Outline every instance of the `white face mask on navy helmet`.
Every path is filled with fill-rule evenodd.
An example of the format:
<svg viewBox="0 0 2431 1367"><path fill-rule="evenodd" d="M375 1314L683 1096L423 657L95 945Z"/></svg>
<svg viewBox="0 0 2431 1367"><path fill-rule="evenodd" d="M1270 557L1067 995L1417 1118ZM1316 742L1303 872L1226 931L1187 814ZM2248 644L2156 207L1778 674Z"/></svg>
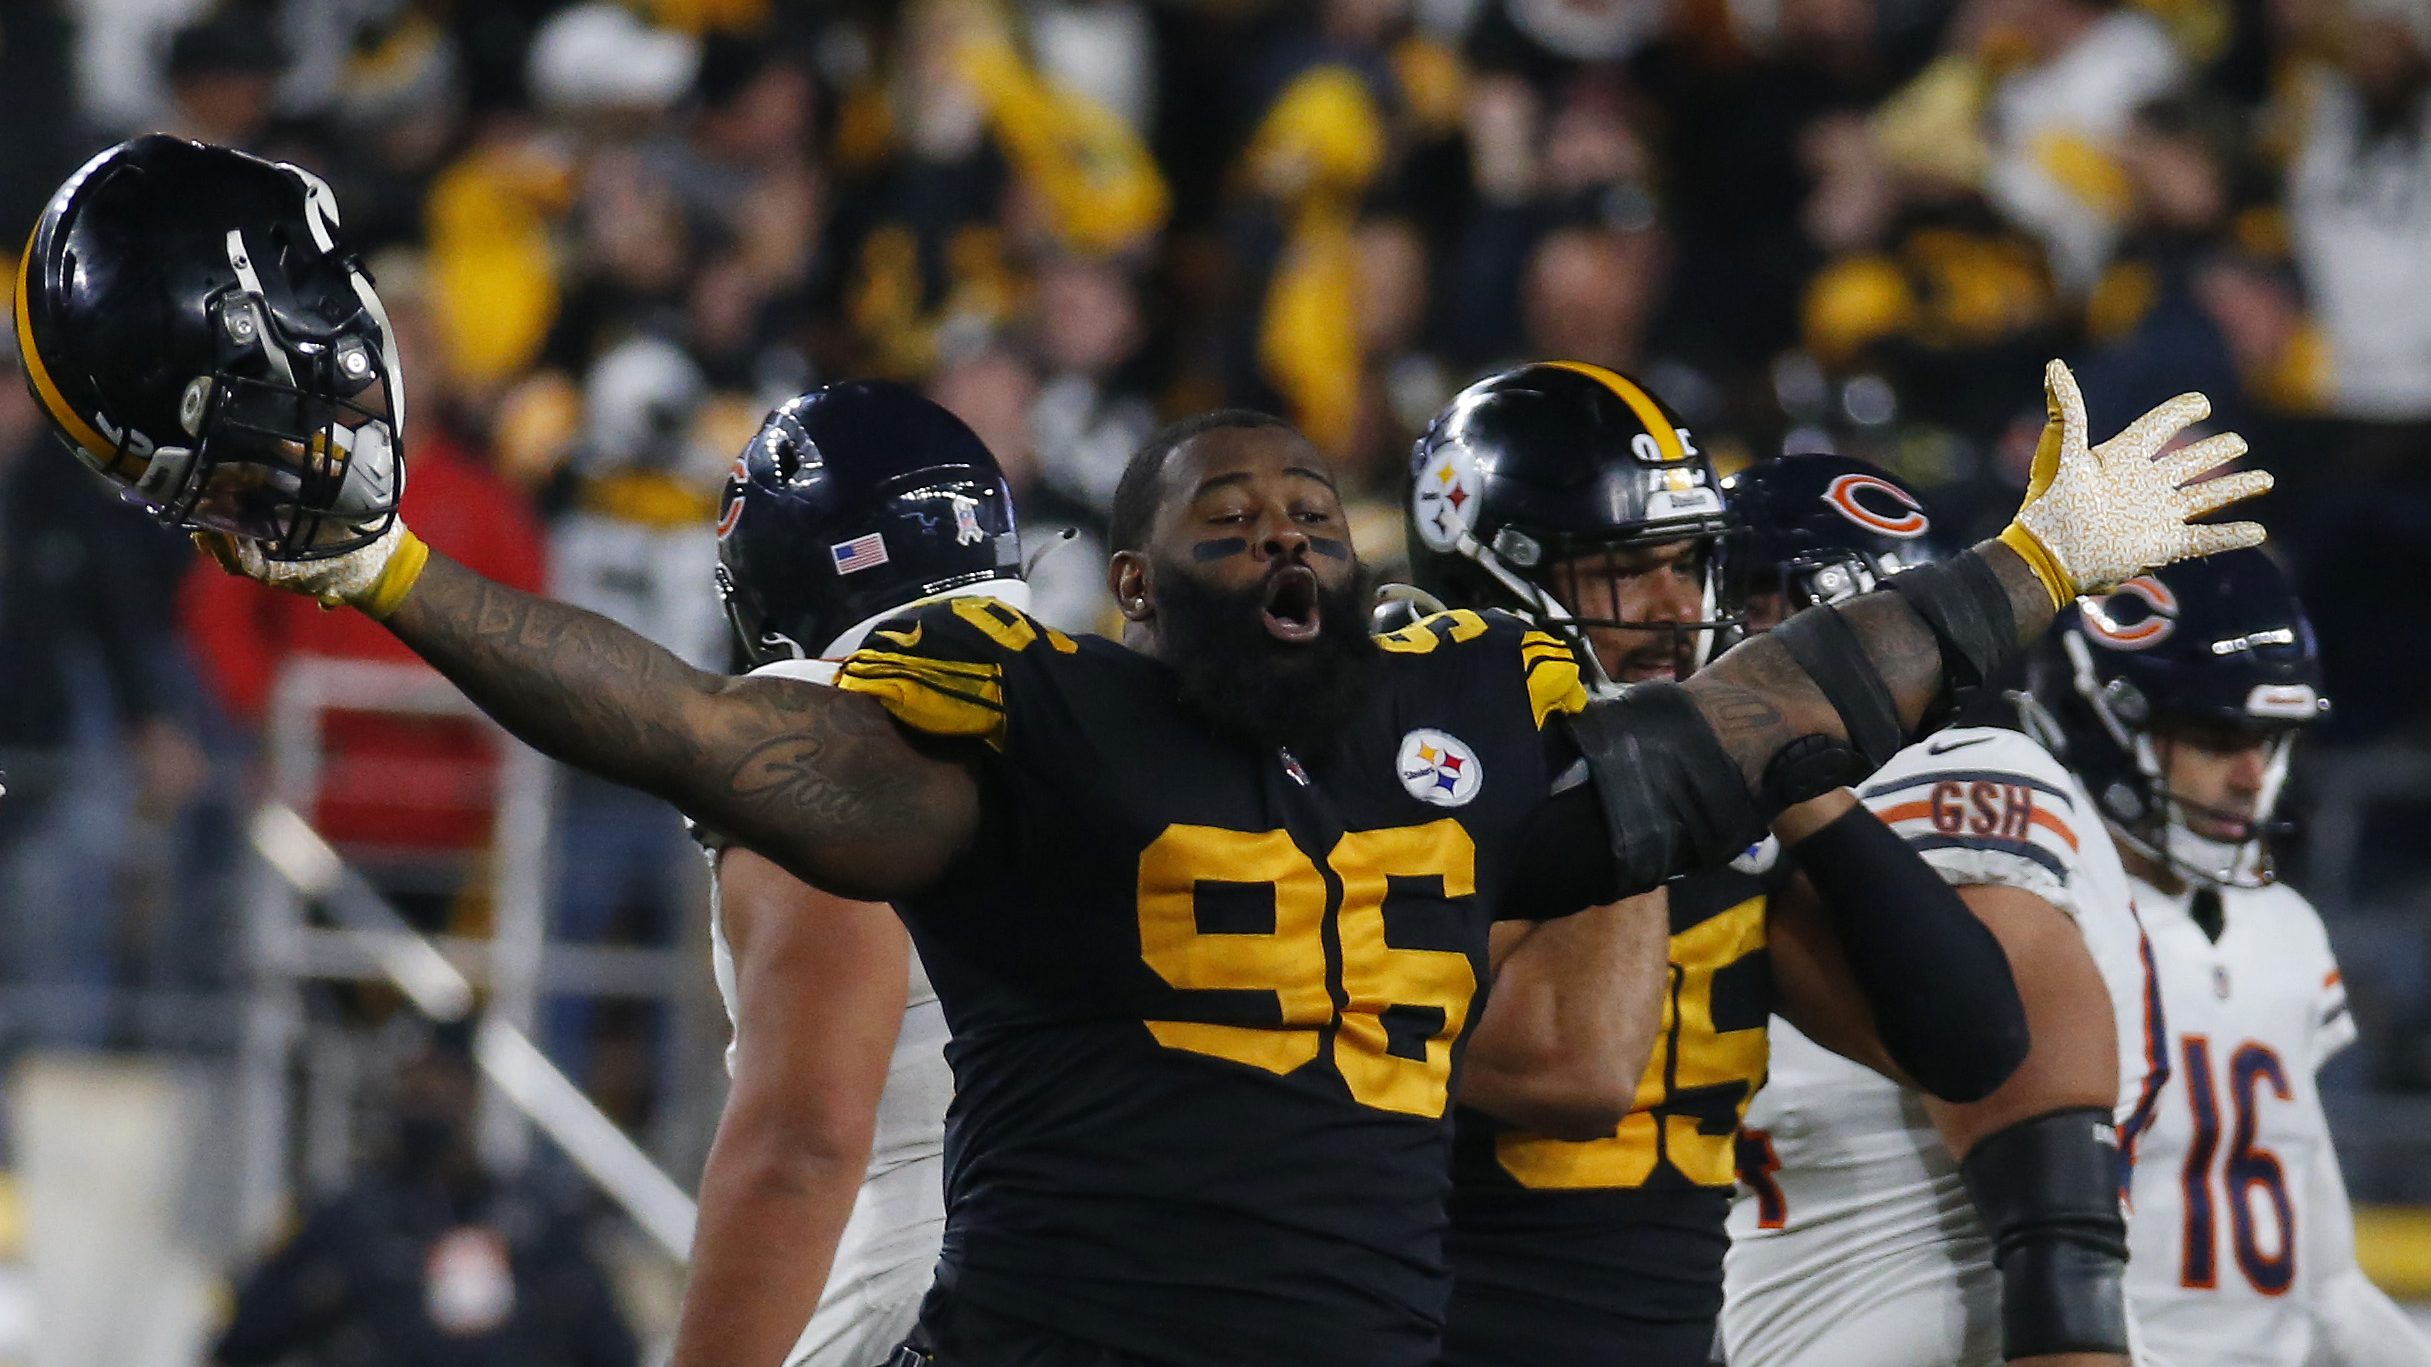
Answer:
<svg viewBox="0 0 2431 1367"><path fill-rule="evenodd" d="M340 246L335 199L326 183L303 169L154 133L115 146L89 161L51 197L28 244L15 290L17 339L28 387L54 429L82 460L166 522L252 538L274 559L338 555L367 544L387 529L402 494L404 391L393 329L361 263Z"/></svg>

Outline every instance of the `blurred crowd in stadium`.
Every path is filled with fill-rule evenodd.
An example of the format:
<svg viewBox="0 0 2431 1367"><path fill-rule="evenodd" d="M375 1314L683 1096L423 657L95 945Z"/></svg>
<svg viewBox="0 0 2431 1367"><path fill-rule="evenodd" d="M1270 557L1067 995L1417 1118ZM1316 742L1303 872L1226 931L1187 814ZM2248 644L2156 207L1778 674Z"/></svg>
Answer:
<svg viewBox="0 0 2431 1367"><path fill-rule="evenodd" d="M1082 629L1103 617L1100 532L1122 459L1163 416L1228 402L1287 413L1360 483L1363 551L1395 561L1405 454L1428 416L1466 379L1506 361L1564 356L1629 370L1669 399L1723 464L1783 450L1839 450L1888 464L1971 518L2005 511L2041 415L2025 405L2044 357L2070 358L2100 428L2184 389L2203 389L2282 481L2263 510L2326 635L2338 745L2394 750L2431 739L2421 680L2430 671L2431 0L258 0L17 0L0 19L0 229L21 235L58 179L115 138L154 127L302 163L327 177L406 340L414 525L485 573L599 607L707 664L724 654L707 529L731 454L770 404L829 377L880 374L920 384L979 431L1013 475L1048 618ZM237 982L238 832L281 664L302 655L403 660L377 626L210 573L178 538L93 498L13 379L0 395L0 892L6 1044L225 1046L228 1022L178 1004ZM484 839L491 741L475 723L354 716L328 723L316 819L341 845L461 852ZM573 778L558 793L557 937L677 944L699 875L673 819L649 801ZM2357 979L2371 1048L2354 1082L2431 1090L2420 850L2375 825L2359 845L2398 917ZM653 1030L565 1006L545 1028L550 1050L629 1121L651 1106ZM428 926L480 929L479 898L401 879L394 896Z"/></svg>

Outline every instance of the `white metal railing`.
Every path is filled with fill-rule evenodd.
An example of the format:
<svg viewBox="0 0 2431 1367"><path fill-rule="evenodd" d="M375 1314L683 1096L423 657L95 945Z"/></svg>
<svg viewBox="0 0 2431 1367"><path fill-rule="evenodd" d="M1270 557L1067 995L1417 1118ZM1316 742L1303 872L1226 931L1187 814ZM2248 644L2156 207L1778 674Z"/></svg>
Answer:
<svg viewBox="0 0 2431 1367"><path fill-rule="evenodd" d="M678 1260L688 1259L696 1212L694 1201L540 1052L526 1031L491 1015L477 1028L476 1065L515 1110L546 1134L662 1247ZM249 829L254 848L292 889L326 906L339 927L328 934L347 943L427 1016L439 1022L463 1021L472 1013L476 999L472 981L427 937L414 930L290 807L271 801L257 811Z"/></svg>
<svg viewBox="0 0 2431 1367"><path fill-rule="evenodd" d="M247 996L239 1050L245 1158L239 1203L246 1237L266 1238L286 1206L293 1151L290 1063L306 1050L302 987L308 981L377 979L391 983L426 1017L461 1022L486 998L474 1051L484 1084L478 1140L485 1160L506 1169L523 1163L535 1127L549 1138L656 1242L679 1261L688 1257L694 1213L692 1199L540 1052L532 1037L541 985L555 992L675 1000L685 979L683 956L673 950L551 945L546 936L553 770L540 755L502 735L489 875L494 933L485 941L417 932L305 819L323 779L321 721L330 712L479 718L481 714L441 677L423 665L305 658L287 664L274 691L267 724L268 796L251 817L250 842L260 857L245 918L253 985ZM344 1176L344 1104L353 1082L335 1064L313 1071L306 1099L307 1169L319 1183ZM333 926L311 924L310 905L322 907Z"/></svg>

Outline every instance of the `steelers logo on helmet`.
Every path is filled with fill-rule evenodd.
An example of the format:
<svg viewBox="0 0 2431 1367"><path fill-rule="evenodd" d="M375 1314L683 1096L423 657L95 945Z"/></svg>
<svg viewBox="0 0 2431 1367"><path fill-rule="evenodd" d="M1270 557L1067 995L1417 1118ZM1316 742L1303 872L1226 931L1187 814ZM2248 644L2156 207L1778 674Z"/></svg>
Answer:
<svg viewBox="0 0 2431 1367"><path fill-rule="evenodd" d="M2148 649L2168 639L2176 629L2181 605L2171 588L2150 576L2140 576L2121 583L2110 595L2084 602L2082 616L2086 634L2097 643L2114 650L2137 651Z"/></svg>
<svg viewBox="0 0 2431 1367"><path fill-rule="evenodd" d="M1717 475L1681 420L1651 392L1630 377L1585 362L1551 361L1520 366L1479 379L1456 395L1430 424L1413 451L1405 512L1414 585L1450 606L1510 610L1566 641L1599 689L1664 672L1682 678L1704 664L1720 632L1738 624L1723 608L1721 573L1731 526ZM1662 603L1642 606L1620 584L1660 556L1693 582L1694 604L1682 604L1667 578Z"/></svg>
<svg viewBox="0 0 2431 1367"><path fill-rule="evenodd" d="M1451 807L1463 806L1475 798L1482 784L1482 765L1473 749L1455 736L1433 728L1417 728L1404 735L1397 757L1397 772L1406 790L1415 798L1432 805Z"/></svg>
<svg viewBox="0 0 2431 1367"><path fill-rule="evenodd" d="M1929 531L1931 523L1921 504L1907 491L1879 476L1861 472L1841 473L1830 482L1822 496L1824 502L1843 517L1867 530L1901 539L1921 537Z"/></svg>
<svg viewBox="0 0 2431 1367"><path fill-rule="evenodd" d="M1473 530L1479 482L1474 459L1467 446L1450 442L1437 451L1421 453L1427 458L1416 472L1414 527L1426 547L1439 552L1452 552L1464 534Z"/></svg>

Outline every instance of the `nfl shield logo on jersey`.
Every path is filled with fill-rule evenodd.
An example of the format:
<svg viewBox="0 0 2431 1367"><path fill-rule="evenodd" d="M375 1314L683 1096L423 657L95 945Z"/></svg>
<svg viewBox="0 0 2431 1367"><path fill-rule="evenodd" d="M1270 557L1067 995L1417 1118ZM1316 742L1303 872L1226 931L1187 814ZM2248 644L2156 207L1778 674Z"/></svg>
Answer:
<svg viewBox="0 0 2431 1367"><path fill-rule="evenodd" d="M1452 807L1466 804L1475 797L1482 782L1482 766L1474 751L1465 743L1443 731L1421 727L1406 734L1398 751L1397 772L1407 791L1420 800L1434 805Z"/></svg>

